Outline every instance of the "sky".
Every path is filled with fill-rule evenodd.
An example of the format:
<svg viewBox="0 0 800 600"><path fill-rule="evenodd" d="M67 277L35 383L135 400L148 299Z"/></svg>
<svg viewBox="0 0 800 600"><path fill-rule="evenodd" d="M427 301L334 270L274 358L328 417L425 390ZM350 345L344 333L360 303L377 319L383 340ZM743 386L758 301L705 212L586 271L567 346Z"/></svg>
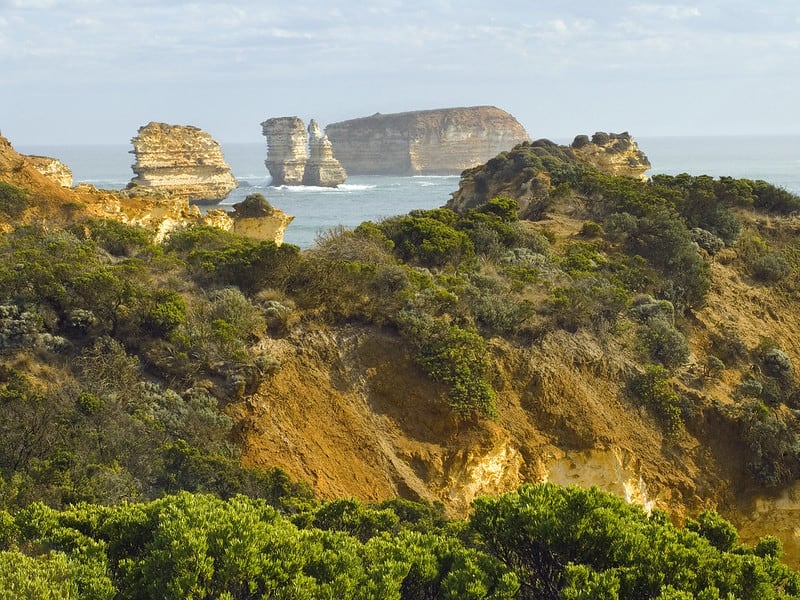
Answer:
<svg viewBox="0 0 800 600"><path fill-rule="evenodd" d="M628 132L636 136L800 134L800 3L796 0L699 0L685 3L612 0L365 0L233 0L229 2L127 0L0 0L0 131L15 144L127 144L140 126L156 121L201 127L222 143L263 142L260 123L270 117L296 115L322 124L374 114L456 106L495 105L513 114L534 138L568 138L597 131Z"/></svg>

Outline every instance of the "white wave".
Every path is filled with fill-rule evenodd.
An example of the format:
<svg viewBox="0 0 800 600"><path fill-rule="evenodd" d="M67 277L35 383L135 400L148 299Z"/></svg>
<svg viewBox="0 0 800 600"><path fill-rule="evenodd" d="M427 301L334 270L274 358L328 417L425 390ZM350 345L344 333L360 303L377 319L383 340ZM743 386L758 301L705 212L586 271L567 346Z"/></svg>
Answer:
<svg viewBox="0 0 800 600"><path fill-rule="evenodd" d="M377 186L373 185L359 184L341 184L336 187L314 186L293 186L283 185L276 188L290 192L313 192L326 193L347 192L367 190L376 188Z"/></svg>
<svg viewBox="0 0 800 600"><path fill-rule="evenodd" d="M460 175L413 175L412 178L417 179L456 179L460 178Z"/></svg>
<svg viewBox="0 0 800 600"><path fill-rule="evenodd" d="M345 191L359 191L373 189L377 188L377 185L363 184L340 184L337 189Z"/></svg>
<svg viewBox="0 0 800 600"><path fill-rule="evenodd" d="M271 178L269 175L257 174L246 174L238 175L234 174L235 178L240 181L242 180L251 181L264 181L271 182Z"/></svg>

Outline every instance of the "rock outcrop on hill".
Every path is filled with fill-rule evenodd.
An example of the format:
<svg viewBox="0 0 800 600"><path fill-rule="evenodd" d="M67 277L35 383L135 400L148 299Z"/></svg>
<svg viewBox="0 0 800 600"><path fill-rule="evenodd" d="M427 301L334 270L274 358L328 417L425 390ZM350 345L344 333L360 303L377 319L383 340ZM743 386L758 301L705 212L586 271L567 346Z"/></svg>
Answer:
<svg viewBox="0 0 800 600"><path fill-rule="evenodd" d="M26 158L35 169L61 186L69 188L73 186L73 175L71 169L58 159L43 156L27 155Z"/></svg>
<svg viewBox="0 0 800 600"><path fill-rule="evenodd" d="M316 121L312 118L308 127L308 137L309 153L302 184L312 186L334 187L346 181L347 173L339 161L334 157L331 143L327 135L323 134Z"/></svg>
<svg viewBox="0 0 800 600"><path fill-rule="evenodd" d="M590 139L585 135L578 135L570 146L559 145L545 139L522 143L508 151L503 151L482 165L464 171L458 188L447 204L448 208L461 213L481 205L493 198L502 195L516 199L520 207L520 216L527 219L538 220L540 213L556 200L551 177L556 172L566 183L588 169L595 169L610 175L624 175L645 181L649 178L644 174L651 166L649 160L627 132L619 134L597 132Z"/></svg>
<svg viewBox="0 0 800 600"><path fill-rule="evenodd" d="M273 186L290 185L302 185L307 158L307 134L303 121L294 115L293 117L278 117L269 119L261 123L263 135L267 138L267 157L265 164L271 175Z"/></svg>
<svg viewBox="0 0 800 600"><path fill-rule="evenodd" d="M244 201L233 205L234 211L230 214L233 219L233 232L262 241L273 241L278 245L282 244L285 229L295 218L272 206L262 194L249 194Z"/></svg>
<svg viewBox="0 0 800 600"><path fill-rule="evenodd" d="M166 191L195 203L215 203L225 198L238 184L224 158L219 145L209 134L194 126L169 125L164 123L152 122L139 128L137 136L132 139L136 160L132 168L136 175L130 183Z"/></svg>
<svg viewBox="0 0 800 600"><path fill-rule="evenodd" d="M335 155L349 174L392 175L460 174L463 170L477 165L529 138L524 128L511 114L492 106L438 109L389 114L382 114L330 124L324 129L331 141Z"/></svg>
<svg viewBox="0 0 800 600"><path fill-rule="evenodd" d="M639 148L637 144L628 132L617 134L612 133L596 132L590 140L587 135L580 135L575 138L571 145L578 159L593 165L602 171L614 176L619 175L633 177L645 181L649 178L644 173L652 167L647 157Z"/></svg>

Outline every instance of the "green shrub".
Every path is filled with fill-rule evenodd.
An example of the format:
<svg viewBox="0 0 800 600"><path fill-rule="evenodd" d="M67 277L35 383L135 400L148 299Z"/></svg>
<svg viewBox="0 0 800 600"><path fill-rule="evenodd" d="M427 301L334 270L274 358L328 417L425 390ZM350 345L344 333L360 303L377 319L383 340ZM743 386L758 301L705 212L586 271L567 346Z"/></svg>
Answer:
<svg viewBox="0 0 800 600"><path fill-rule="evenodd" d="M159 337L166 336L185 321L187 313L187 308L186 303L181 295L174 291L170 290L159 290L154 293L151 305L144 316L144 324L147 329L155 335Z"/></svg>
<svg viewBox="0 0 800 600"><path fill-rule="evenodd" d="M570 287L556 287L545 303L544 312L552 317L557 325L569 331L575 331L582 327L591 327L598 330L615 325L619 314L627 307L628 295L625 289L601 277L588 276L577 278Z"/></svg>
<svg viewBox="0 0 800 600"><path fill-rule="evenodd" d="M682 417L680 407L680 397L675 391L669 379L669 374L665 368L659 365L648 365L642 373L634 377L631 383L631 391L641 402L659 418L668 434L673 435L679 431L682 425Z"/></svg>
<svg viewBox="0 0 800 600"><path fill-rule="evenodd" d="M386 220L379 225L385 236L393 242L396 253L405 261L429 268L441 268L447 265L457 266L474 258L475 247L466 234L435 218L426 217L403 216Z"/></svg>
<svg viewBox="0 0 800 600"><path fill-rule="evenodd" d="M423 313L404 311L397 317L404 336L411 341L416 350L414 357L416 363L435 381L448 386L448 402L451 409L460 417L464 419L476 416L496 418L496 392L485 378L490 365L486 346L482 336L441 319L435 319Z"/></svg>
<svg viewBox="0 0 800 600"><path fill-rule="evenodd" d="M761 180L752 182L752 189L754 198L753 205L757 208L781 214L788 214L800 209L800 197L782 188L777 187Z"/></svg>
<svg viewBox="0 0 800 600"><path fill-rule="evenodd" d="M90 218L73 225L68 229L80 239L93 241L113 256L133 256L145 250L155 251L153 231L142 227L126 224L114 219L104 219Z"/></svg>
<svg viewBox="0 0 800 600"><path fill-rule="evenodd" d="M0 211L5 213L10 217L15 218L20 216L26 207L28 194L22 189L7 183L0 181Z"/></svg>
<svg viewBox="0 0 800 600"><path fill-rule="evenodd" d="M675 328L668 320L661 316L654 316L647 319L639 329L638 335L650 358L656 361L668 369L674 369L684 364L689 358L690 350L687 340L680 331Z"/></svg>
<svg viewBox="0 0 800 600"><path fill-rule="evenodd" d="M749 474L762 485L769 487L779 487L796 480L800 473L800 428L796 418L782 411L771 410L758 400L750 400L740 404L737 419L740 425L742 438L747 448L746 459L746 467Z"/></svg>
<svg viewBox="0 0 800 600"><path fill-rule="evenodd" d="M763 255L755 259L750 265L751 272L754 278L761 281L770 282L777 282L783 279L790 274L792 270L791 266L785 257L779 253L772 252Z"/></svg>
<svg viewBox="0 0 800 600"><path fill-rule="evenodd" d="M711 232L695 226L690 232L692 240L711 255L715 254L725 247L725 241L721 238Z"/></svg>
<svg viewBox="0 0 800 600"><path fill-rule="evenodd" d="M288 244L278 245L271 241L257 242L241 236L208 226L196 226L172 232L166 242L166 248L176 252L187 261L191 275L200 285L225 287L236 286L246 293L253 294L268 287L280 289L300 259L298 247Z"/></svg>
<svg viewBox="0 0 800 600"><path fill-rule="evenodd" d="M738 542L738 533L733 525L718 514L712 511L702 511L696 520L692 519L687 520L686 528L697 533L705 538L717 549L724 552L731 551L735 548Z"/></svg>
<svg viewBox="0 0 800 600"><path fill-rule="evenodd" d="M604 235L604 231L602 225L593 221L587 221L582 224L580 232L581 237L592 238L601 237Z"/></svg>

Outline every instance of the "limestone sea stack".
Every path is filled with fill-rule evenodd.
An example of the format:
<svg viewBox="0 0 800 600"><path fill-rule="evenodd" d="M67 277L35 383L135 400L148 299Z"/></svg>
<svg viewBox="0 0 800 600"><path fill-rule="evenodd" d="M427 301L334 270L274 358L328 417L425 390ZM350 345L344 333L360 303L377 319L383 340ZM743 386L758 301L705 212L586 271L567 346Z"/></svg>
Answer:
<svg viewBox="0 0 800 600"><path fill-rule="evenodd" d="M132 168L136 176L131 180L131 184L155 188L184 198L195 203L215 203L225 198L238 184L223 156L220 146L208 133L194 126L172 125L151 121L148 125L139 128L138 135L131 140L136 161Z"/></svg>
<svg viewBox="0 0 800 600"><path fill-rule="evenodd" d="M296 116L271 118L261 123L263 135L267 138L267 157L265 164L271 175L273 186L290 185L301 185L303 182L307 158L307 134L303 121Z"/></svg>
<svg viewBox="0 0 800 600"><path fill-rule="evenodd" d="M309 153L304 172L303 185L313 186L334 187L344 182L347 177L347 173L338 160L333 155L332 145L327 136L323 133L315 120L311 119L308 128L308 141Z"/></svg>
<svg viewBox="0 0 800 600"><path fill-rule="evenodd" d="M480 106L416 111L391 114L382 114L330 124L325 131L333 147L334 154L350 175L442 175L459 174L464 170L481 164L499 153L529 139L528 134L519 122L507 112L492 106Z"/></svg>

